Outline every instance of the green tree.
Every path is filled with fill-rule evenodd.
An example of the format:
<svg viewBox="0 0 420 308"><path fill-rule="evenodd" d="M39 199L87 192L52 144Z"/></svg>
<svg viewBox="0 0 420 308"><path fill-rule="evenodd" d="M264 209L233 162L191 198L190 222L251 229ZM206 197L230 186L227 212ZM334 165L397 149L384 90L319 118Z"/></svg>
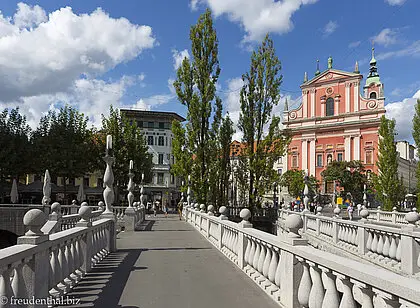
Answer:
<svg viewBox="0 0 420 308"><path fill-rule="evenodd" d="M62 177L64 180L64 186L66 191L66 183L67 179L76 178L98 169L98 149L93 141L93 131L87 128L88 118L72 107L66 106L60 109L58 113L54 111L49 111L47 115L43 116L38 127L34 132L32 138L34 146L34 155L37 160L37 167L36 174L42 174L47 168L53 177Z"/></svg>
<svg viewBox="0 0 420 308"><path fill-rule="evenodd" d="M274 106L278 105L280 98L280 87L282 80L282 74L280 76L281 64L276 55L272 40L267 35L258 49L252 53L250 70L241 77L244 83L240 93L240 100L241 108L238 126L243 133L243 142L247 145L241 154L242 158L240 173L247 173L247 177L248 181L242 184L247 185L248 195L248 206L260 205L264 194L271 189L272 183L279 177L273 168L274 162L284 155L285 150L289 140L279 128L280 118L272 115L272 110ZM268 132L264 131L268 128Z"/></svg>
<svg viewBox="0 0 420 308"><path fill-rule="evenodd" d="M282 174L280 178L279 185L283 187L287 187L288 192L293 198L302 197L305 184L304 180L305 172L302 170L295 169L291 169ZM309 175L308 182L308 186L312 195L317 192L317 181L315 177Z"/></svg>
<svg viewBox="0 0 420 308"><path fill-rule="evenodd" d="M379 131L378 158L377 162L378 170L378 174L373 177L374 188L378 198L382 203L384 210L390 211L401 199L402 184L398 176L398 155L394 138L395 134L395 120L388 119L382 115Z"/></svg>
<svg viewBox="0 0 420 308"><path fill-rule="evenodd" d="M417 157L420 157L420 99L418 99L416 104L415 107L415 113L413 119L413 126L412 135L416 145L417 153ZM420 195L419 197L420 189L420 164L417 163L416 175L417 179L417 207L419 211L420 209Z"/></svg>
<svg viewBox="0 0 420 308"><path fill-rule="evenodd" d="M220 72L218 57L218 42L216 32L214 28L211 13L208 8L205 13L200 16L197 24L191 27L190 34L192 59L185 58L177 72L177 80L173 83L179 100L182 104L187 106L187 123L185 128L187 152L193 155L191 170L192 184L192 188L197 201L205 203L208 198L209 175L211 163L215 158L211 149L211 130L215 130L216 126L220 125L220 119L216 119L214 127L210 126L212 111L216 114L221 114L221 101L216 95L216 84L218 80ZM174 151L175 160L177 165L180 155L180 151ZM215 105L213 111L211 105ZM216 100L217 104L213 104Z"/></svg>
<svg viewBox="0 0 420 308"><path fill-rule="evenodd" d="M144 173L146 182L150 182L152 178L152 155L148 151L144 136L135 123L130 124L129 120L119 112L119 110L110 105L110 114L108 118L102 115L102 128L101 147L105 152L106 142L106 135L112 135L112 154L115 158L115 163L113 167L114 179L114 185L120 193L125 190L128 182L129 161L133 159L134 167L133 172L135 175L134 182L139 184L141 181L141 174ZM119 193L117 193L115 202L119 202ZM102 161L102 169L105 169L105 163Z"/></svg>
<svg viewBox="0 0 420 308"><path fill-rule="evenodd" d="M367 177L364 166L360 161L332 161L327 167L324 171L322 171L321 175L327 182L333 181L337 181L344 190L344 194L350 193L353 199L357 202L361 203L363 200L363 190L364 184L367 184Z"/></svg>

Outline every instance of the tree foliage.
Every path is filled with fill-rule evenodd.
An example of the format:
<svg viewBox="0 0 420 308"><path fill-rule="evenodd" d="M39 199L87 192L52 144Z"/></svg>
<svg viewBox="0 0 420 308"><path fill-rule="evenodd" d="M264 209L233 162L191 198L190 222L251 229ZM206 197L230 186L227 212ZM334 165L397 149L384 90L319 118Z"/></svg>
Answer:
<svg viewBox="0 0 420 308"><path fill-rule="evenodd" d="M418 99L415 106L415 113L413 119L413 126L412 135L415 142L416 147L417 151L417 157L420 157L420 99ZM419 211L420 209L420 195L419 197L420 189L420 165L418 162L417 165L416 173L417 183L417 207Z"/></svg>
<svg viewBox="0 0 420 308"><path fill-rule="evenodd" d="M210 174L211 166L214 164L215 154L212 141L220 125L222 109L221 101L216 94L216 84L218 80L220 72L218 57L218 42L216 32L214 28L210 10L207 9L205 13L200 16L197 24L191 27L190 34L192 59L185 58L177 72L177 80L173 83L179 100L182 104L187 106L187 123L185 129L185 138L179 134L175 134L174 139L179 138L178 143L185 139L186 152L194 156L191 165L192 189L197 201L205 203L208 199ZM185 162L179 149L173 152L176 160L175 164L181 165ZM211 116L213 111L214 112L213 123ZM179 172L180 167L174 167Z"/></svg>
<svg viewBox="0 0 420 308"><path fill-rule="evenodd" d="M115 158L115 163L113 167L114 179L114 185L120 192L125 189L128 182L129 161L133 159L134 167L133 172L135 176L133 179L138 185L141 181L141 174L144 173L146 182L150 182L152 178L152 155L148 153L148 147L146 144L144 136L135 123L130 124L129 120L120 113L119 110L110 105L110 114L108 118L102 115L102 128L100 140L101 147L105 152L106 142L106 135L112 135L112 154ZM102 169L105 169L105 163L102 161Z"/></svg>
<svg viewBox="0 0 420 308"><path fill-rule="evenodd" d="M367 184L367 177L365 169L363 164L359 161L332 161L327 167L321 174L323 178L327 181L336 181L336 184L340 184L340 186L344 188L344 195L350 193L354 201L359 202L359 203L363 201L363 192L364 184Z"/></svg>
<svg viewBox="0 0 420 308"><path fill-rule="evenodd" d="M262 196L268 191L278 176L276 172L273 168L274 164L284 153L289 140L279 128L280 118L272 115L272 110L274 106L278 105L280 98L280 87L282 80L282 74L280 76L281 64L276 55L272 40L267 35L258 49L259 50L252 52L250 70L241 77L244 83L240 93L240 100L241 108L238 126L243 133L243 137L242 141L246 144L245 149L241 153L241 160L239 172L242 173L241 178L248 179L241 184L247 188L248 202L249 206L261 205Z"/></svg>
<svg viewBox="0 0 420 308"><path fill-rule="evenodd" d="M30 139L31 130L26 121L26 117L21 115L18 108L14 109L5 109L0 114L0 183L9 178L15 178L17 179L32 170L33 165L31 162L31 152Z"/></svg>
<svg viewBox="0 0 420 308"><path fill-rule="evenodd" d="M72 107L66 106L61 108L58 112L50 110L47 115L41 118L38 128L33 132L34 157L32 158L37 168L36 173L41 175L47 168L53 177L63 177L65 184L67 179L79 177L98 169L98 150L97 146L93 140L93 131L87 128L87 124L88 118Z"/></svg>
<svg viewBox="0 0 420 308"><path fill-rule="evenodd" d="M305 175L305 171L296 169L291 169L282 174L280 178L279 185L283 187L287 187L288 192L291 196L295 198L303 196L303 192L305 185L304 177ZM317 189L317 181L315 177L309 175L308 180L308 185L311 194L316 193Z"/></svg>
<svg viewBox="0 0 420 308"><path fill-rule="evenodd" d="M388 119L384 116L382 116L379 131L378 159L377 164L379 170L377 175L373 177L374 186L377 196L382 203L384 210L392 210L393 206L397 206L398 202L403 200L404 196L404 188L398 176L398 155L394 138L395 134L395 120Z"/></svg>

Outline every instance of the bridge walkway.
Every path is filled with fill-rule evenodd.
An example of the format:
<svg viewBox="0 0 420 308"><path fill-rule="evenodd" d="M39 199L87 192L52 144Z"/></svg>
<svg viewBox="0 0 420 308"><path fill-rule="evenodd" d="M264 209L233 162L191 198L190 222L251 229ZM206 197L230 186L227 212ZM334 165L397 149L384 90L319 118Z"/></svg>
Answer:
<svg viewBox="0 0 420 308"><path fill-rule="evenodd" d="M62 307L107 307L142 308L155 307L188 308L239 307L244 308L267 307L279 307L252 280L206 240L190 225L184 221L179 221L178 215L170 215L166 218L159 214L156 218L152 217L148 218L153 223L149 231L119 233L117 241L118 251L109 255L96 267L67 295L71 298L80 299L78 305L71 306L67 305Z"/></svg>

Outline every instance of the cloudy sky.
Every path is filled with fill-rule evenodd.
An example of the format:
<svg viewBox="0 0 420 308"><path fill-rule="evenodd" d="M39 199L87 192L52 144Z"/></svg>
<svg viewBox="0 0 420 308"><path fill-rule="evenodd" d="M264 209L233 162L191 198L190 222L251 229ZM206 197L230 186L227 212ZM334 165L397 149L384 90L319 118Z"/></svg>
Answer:
<svg viewBox="0 0 420 308"><path fill-rule="evenodd" d="M385 85L387 116L397 119L398 139L411 139L411 120L416 96L420 99L420 20L417 15L420 10L419 0L355 0L351 1L319 0L150 0L99 1L93 0L16 2L9 0L0 3L0 109L19 106L32 127L36 126L41 116L49 110L68 104L76 107L88 116L93 125L100 125L101 114L107 114L110 105L155 110L174 111L185 116L186 110L176 99L172 85L177 69L183 58L190 55L189 30L206 7L210 7L215 17L215 26L218 32L221 73L217 94L223 98L225 108L236 121L239 115L238 97L241 84L240 76L248 69L250 52L261 40L266 32L271 32L283 68L282 101L274 112L280 112L287 97L292 107L297 107L300 102L300 85L306 70L311 78L316 68L316 59L320 59L321 69L326 69L328 55L333 57L335 68L352 71L355 60L359 61L362 74L367 75L372 40L374 40L380 76Z"/></svg>

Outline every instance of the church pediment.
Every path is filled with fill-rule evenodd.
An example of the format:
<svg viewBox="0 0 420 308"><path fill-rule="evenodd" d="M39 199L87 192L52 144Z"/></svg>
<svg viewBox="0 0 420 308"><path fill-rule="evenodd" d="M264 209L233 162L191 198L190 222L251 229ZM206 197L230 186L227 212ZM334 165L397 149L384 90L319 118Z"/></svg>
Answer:
<svg viewBox="0 0 420 308"><path fill-rule="evenodd" d="M336 80L340 80L348 78L353 78L357 77L359 78L363 77L360 74L347 72L334 69L329 69L316 76L310 80L301 85L302 89L304 87L313 86L320 83L330 82Z"/></svg>

